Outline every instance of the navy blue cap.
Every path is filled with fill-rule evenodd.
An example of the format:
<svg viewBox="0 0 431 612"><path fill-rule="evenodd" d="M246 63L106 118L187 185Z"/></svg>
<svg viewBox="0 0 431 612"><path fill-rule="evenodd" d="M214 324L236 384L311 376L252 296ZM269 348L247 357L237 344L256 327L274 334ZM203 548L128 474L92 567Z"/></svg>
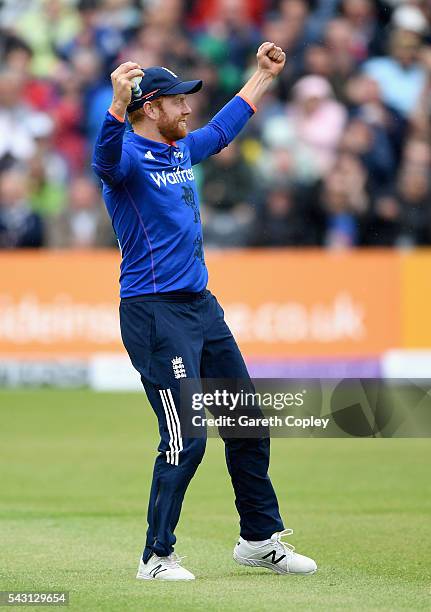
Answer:
<svg viewBox="0 0 431 612"><path fill-rule="evenodd" d="M183 81L175 74L167 68L157 66L143 69L144 75L139 85L132 90L132 99L127 108L127 112L131 112L140 108L148 101L151 101L161 96L167 95L186 94L191 94L200 90L202 86L202 80Z"/></svg>

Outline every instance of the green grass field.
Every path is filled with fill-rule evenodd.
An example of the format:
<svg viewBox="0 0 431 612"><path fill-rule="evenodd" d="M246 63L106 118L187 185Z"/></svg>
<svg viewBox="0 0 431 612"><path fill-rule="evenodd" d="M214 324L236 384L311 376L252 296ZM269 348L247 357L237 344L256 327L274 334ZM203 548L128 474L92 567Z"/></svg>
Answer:
<svg viewBox="0 0 431 612"><path fill-rule="evenodd" d="M313 610L385 610L430 609L431 527L430 462L431 440L315 440L274 440L271 473L286 523L296 531L291 541L298 550L315 558L320 570L311 577L278 576L261 569L243 568L235 564L230 555L238 533L238 522L220 440L210 439L206 456L188 492L179 528L177 553L187 555L184 565L196 574L197 580L191 583L142 582L135 579L136 567L144 539L146 502L156 443L156 424L143 394L98 394L85 391L0 391L0 590L64 589L70 592L70 609L88 611L189 610L274 611L281 609Z"/></svg>

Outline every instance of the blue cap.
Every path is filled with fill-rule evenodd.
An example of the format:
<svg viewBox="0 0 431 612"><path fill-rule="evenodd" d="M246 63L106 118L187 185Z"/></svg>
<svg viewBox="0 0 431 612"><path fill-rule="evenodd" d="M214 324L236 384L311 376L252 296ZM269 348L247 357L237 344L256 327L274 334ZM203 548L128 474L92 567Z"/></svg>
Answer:
<svg viewBox="0 0 431 612"><path fill-rule="evenodd" d="M127 112L131 112L140 108L148 101L151 101L161 96L167 95L186 94L191 94L200 90L202 86L202 80L183 81L174 73L168 69L160 66L143 68L144 75L140 83L132 92L132 99L127 108Z"/></svg>

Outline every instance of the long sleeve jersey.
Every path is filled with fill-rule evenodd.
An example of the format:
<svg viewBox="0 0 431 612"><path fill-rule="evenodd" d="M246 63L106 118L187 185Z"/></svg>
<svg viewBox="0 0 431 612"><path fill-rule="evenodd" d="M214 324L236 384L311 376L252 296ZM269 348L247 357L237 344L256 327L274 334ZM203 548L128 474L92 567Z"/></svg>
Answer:
<svg viewBox="0 0 431 612"><path fill-rule="evenodd" d="M200 292L207 286L208 274L204 258L202 231L197 190L194 177L193 166L227 146L242 129L255 110L251 104L239 96L235 96L229 103L224 106L206 126L191 132L184 138L171 145L147 139L131 131L126 132L124 123L107 112L95 146L92 166L95 172L102 180L104 200L119 243L122 255L120 279L120 297L129 297L146 294L177 291Z"/></svg>

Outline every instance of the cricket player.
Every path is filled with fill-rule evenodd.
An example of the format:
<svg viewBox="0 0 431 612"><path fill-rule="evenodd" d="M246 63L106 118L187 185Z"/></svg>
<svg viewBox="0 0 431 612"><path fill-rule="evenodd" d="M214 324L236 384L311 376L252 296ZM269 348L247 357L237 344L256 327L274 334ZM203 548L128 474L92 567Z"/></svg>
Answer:
<svg viewBox="0 0 431 612"><path fill-rule="evenodd" d="M186 96L201 90L202 80L185 81L165 67L142 68L134 62L123 63L112 73L113 99L105 118L95 146L93 168L102 181L104 198L122 253L120 284L120 321L122 338L133 365L139 373L149 400L158 419L160 438L149 499L147 537L137 575L137 579L176 580L193 580L195 575L183 567L174 550L176 528L186 490L204 454L206 437L182 438L180 412L179 391L181 378L225 378L250 380L243 358L225 321L222 308L207 287L208 274L205 263L198 197L193 166L224 148L234 139L254 113L258 102L285 64L285 52L273 43L265 42L258 49L256 71L236 96L203 128L187 133L187 122L191 112ZM280 574L313 574L316 569L315 561L294 552L294 547L280 539L293 531L284 529L275 493L268 474L270 447L269 436L256 439L225 439L226 462L235 494L235 502L240 518L240 535L233 557L240 565L265 567ZM126 113L133 130L126 132Z"/></svg>

